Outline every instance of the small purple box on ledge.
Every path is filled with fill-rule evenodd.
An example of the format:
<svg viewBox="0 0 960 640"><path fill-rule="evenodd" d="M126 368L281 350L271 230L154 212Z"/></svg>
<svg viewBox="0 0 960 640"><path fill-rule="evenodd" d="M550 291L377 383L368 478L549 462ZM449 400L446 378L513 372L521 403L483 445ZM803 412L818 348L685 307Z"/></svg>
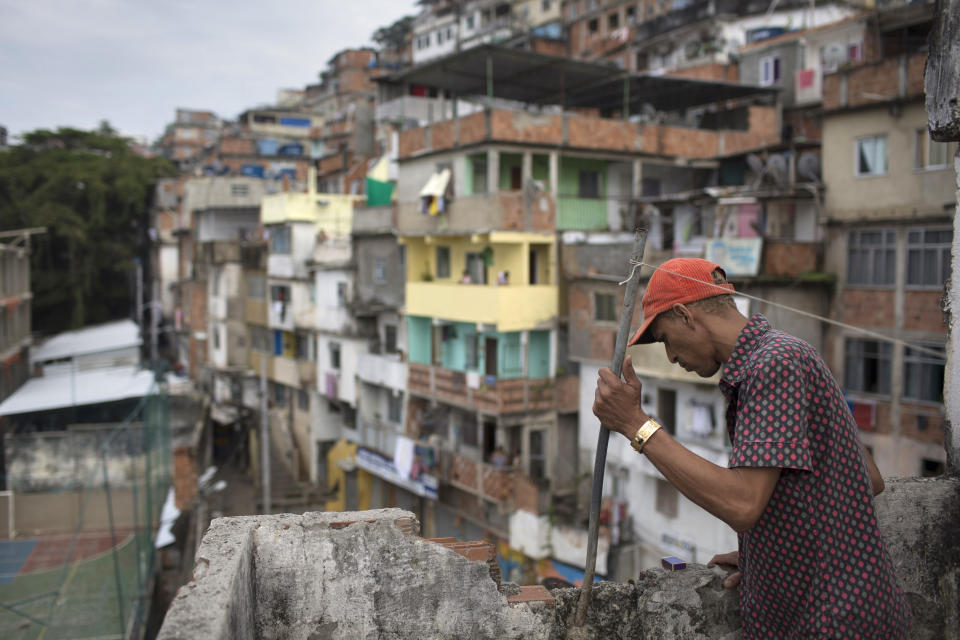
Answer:
<svg viewBox="0 0 960 640"><path fill-rule="evenodd" d="M686 562L675 556L663 557L661 563L664 569L671 571L678 571L686 568Z"/></svg>

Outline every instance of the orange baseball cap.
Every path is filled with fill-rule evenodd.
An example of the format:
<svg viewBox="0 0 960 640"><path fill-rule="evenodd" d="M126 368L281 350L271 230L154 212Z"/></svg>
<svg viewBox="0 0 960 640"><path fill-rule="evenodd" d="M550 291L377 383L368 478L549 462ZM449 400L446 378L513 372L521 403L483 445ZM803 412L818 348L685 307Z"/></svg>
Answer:
<svg viewBox="0 0 960 640"><path fill-rule="evenodd" d="M674 304L685 304L720 295L733 293L734 287L730 284L715 284L712 272L718 269L727 276L721 267L710 261L697 258L675 258L665 262L657 268L650 278L641 301L643 322L640 328L629 341L628 345L647 344L655 341L649 333L650 326L658 315L672 308Z"/></svg>

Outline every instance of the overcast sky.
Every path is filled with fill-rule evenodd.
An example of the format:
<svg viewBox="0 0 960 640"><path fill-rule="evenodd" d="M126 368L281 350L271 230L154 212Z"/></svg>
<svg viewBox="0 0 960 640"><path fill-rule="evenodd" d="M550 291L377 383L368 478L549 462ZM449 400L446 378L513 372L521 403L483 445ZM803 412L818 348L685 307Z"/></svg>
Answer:
<svg viewBox="0 0 960 640"><path fill-rule="evenodd" d="M367 45L374 30L416 10L411 0L15 0L0 0L0 123L13 135L39 128L63 126L92 129L104 118L126 135L144 135L153 140L174 117L176 107L210 109L222 117L233 118L245 108L275 102L277 88L301 88L315 81L331 55L344 48Z"/></svg>

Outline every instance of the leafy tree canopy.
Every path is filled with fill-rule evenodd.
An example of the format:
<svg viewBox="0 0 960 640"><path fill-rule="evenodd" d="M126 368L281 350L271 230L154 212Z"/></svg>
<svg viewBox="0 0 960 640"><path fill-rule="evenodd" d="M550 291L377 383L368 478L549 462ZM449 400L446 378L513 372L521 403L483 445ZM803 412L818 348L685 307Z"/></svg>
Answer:
<svg viewBox="0 0 960 640"><path fill-rule="evenodd" d="M383 49L396 51L402 49L406 38L411 31L413 26L414 16L406 16L399 19L390 25L378 28L372 35L372 40Z"/></svg>
<svg viewBox="0 0 960 640"><path fill-rule="evenodd" d="M130 316L133 303L132 275L138 256L147 256L150 203L156 178L175 175L177 170L164 158L144 158L131 150L127 139L120 137L105 120L95 132L64 128L53 131L41 129L23 135L21 143L0 154L0 230L46 226L47 233L33 238L31 266L33 330L47 334Z"/></svg>

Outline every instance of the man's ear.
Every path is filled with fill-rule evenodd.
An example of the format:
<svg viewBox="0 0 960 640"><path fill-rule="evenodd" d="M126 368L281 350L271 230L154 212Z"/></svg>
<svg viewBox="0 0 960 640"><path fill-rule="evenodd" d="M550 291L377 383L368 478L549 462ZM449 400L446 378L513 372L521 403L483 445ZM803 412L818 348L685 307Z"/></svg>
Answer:
<svg viewBox="0 0 960 640"><path fill-rule="evenodd" d="M689 328L693 328L694 319L690 309L684 305L679 303L676 303L671 307L678 321L686 327Z"/></svg>

